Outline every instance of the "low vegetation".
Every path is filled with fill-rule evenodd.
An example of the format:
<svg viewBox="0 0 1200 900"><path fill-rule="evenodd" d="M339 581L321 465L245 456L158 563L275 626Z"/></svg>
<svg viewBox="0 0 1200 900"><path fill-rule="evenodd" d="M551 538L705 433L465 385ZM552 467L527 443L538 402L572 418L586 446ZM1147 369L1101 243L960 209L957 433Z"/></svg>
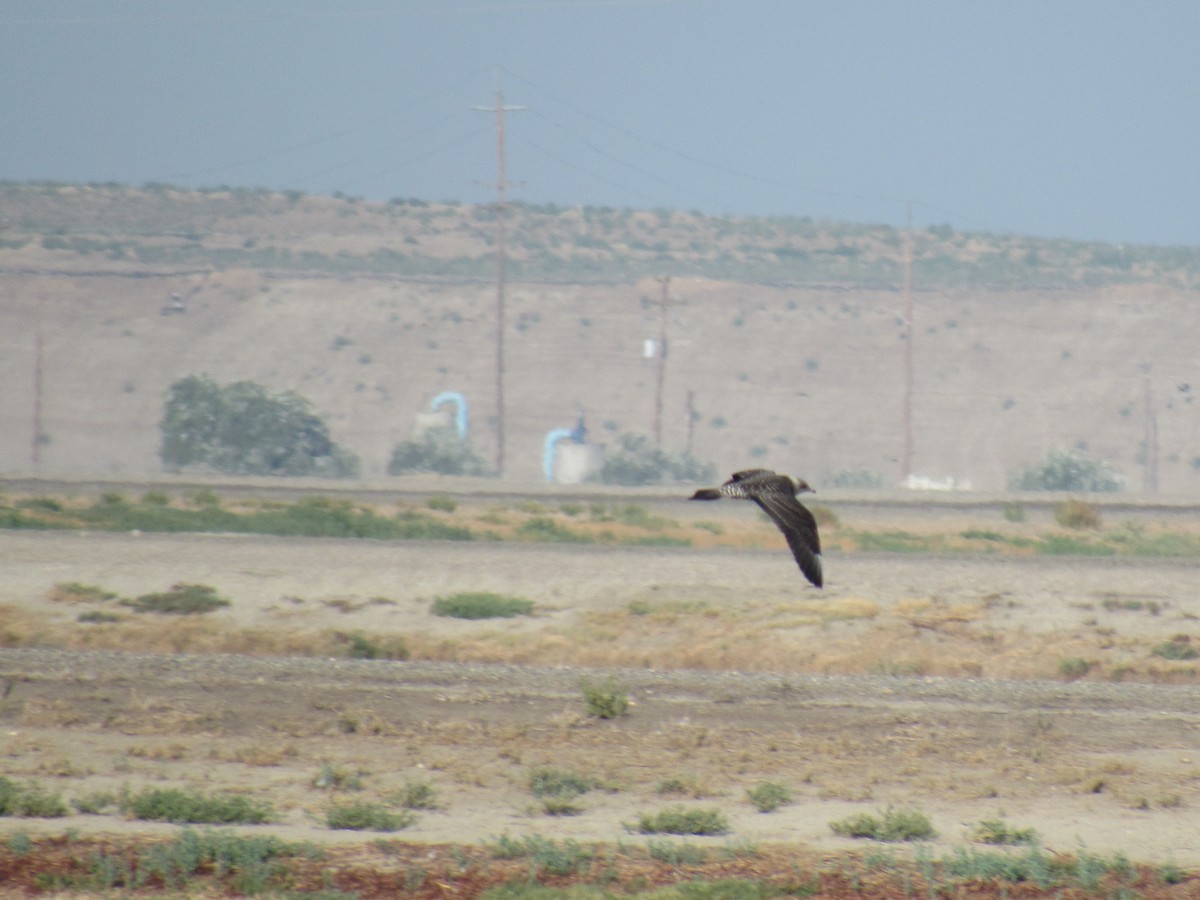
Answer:
<svg viewBox="0 0 1200 900"><path fill-rule="evenodd" d="M614 719L628 714L630 705L628 694L616 681L614 677L610 676L601 681L584 680L581 686L585 708L588 714L600 719Z"/></svg>
<svg viewBox="0 0 1200 900"><path fill-rule="evenodd" d="M230 605L230 601L218 595L216 589L208 585L177 583L167 591L142 595L134 599L127 599L119 601L137 612L150 612L162 614L185 615L197 615L207 613Z"/></svg>
<svg viewBox="0 0 1200 900"><path fill-rule="evenodd" d="M465 619L510 618L523 615L527 616L532 614L534 607L533 602L523 598L501 595L490 592L462 592L447 596L435 598L430 610L434 615Z"/></svg>
<svg viewBox="0 0 1200 900"><path fill-rule="evenodd" d="M333 804L326 813L326 821L328 828L336 830L363 830L381 832L395 832L411 826L416 820L416 816L408 809L392 810L380 803L367 801Z"/></svg>
<svg viewBox="0 0 1200 900"><path fill-rule="evenodd" d="M207 795L194 791L177 788L151 788L126 798L122 804L124 811L134 819L164 821L179 824L261 824L275 819L275 813L270 805L241 794L219 794Z"/></svg>
<svg viewBox="0 0 1200 900"><path fill-rule="evenodd" d="M766 813L772 812L784 805L791 802L792 797L791 792L787 787L776 782L764 781L747 790L747 797L759 812Z"/></svg>
<svg viewBox="0 0 1200 900"><path fill-rule="evenodd" d="M491 278L492 211L489 207L406 198L377 201L347 196L309 196L302 192L219 186L196 190L159 183L143 185L0 182L0 197L12 219L0 249L51 251L71 264L93 270L97 262L219 271L245 269L309 275ZM649 278L668 270L680 276L753 283L837 284L893 288L900 278L902 236L897 227L789 216L709 215L681 210L513 203L508 207L515 252L507 264L514 279L586 283L601 280ZM1200 275L1200 254L1194 247L1122 245L963 231L938 223L910 232L913 276L925 288L1055 288L1149 283L1191 287ZM290 233L296 222L314 222L322 235L354 234L356 241L336 240L336 249L298 249L269 235ZM195 223L224 220L249 223L244 241L230 242L226 228L203 231ZM457 236L445 254L447 236Z"/></svg>
<svg viewBox="0 0 1200 900"><path fill-rule="evenodd" d="M919 841L934 838L936 833L928 817L919 810L889 807L877 814L863 813L830 823L830 827L836 834L850 838L862 838L885 842Z"/></svg>
<svg viewBox="0 0 1200 900"><path fill-rule="evenodd" d="M720 835L728 833L730 829L727 817L716 807L694 807L672 806L656 812L640 814L636 822L629 828L643 834L702 835Z"/></svg>
<svg viewBox="0 0 1200 900"><path fill-rule="evenodd" d="M387 515L372 505L317 494L294 502L252 501L226 502L209 490L173 499L160 492L133 501L111 491L93 500L39 497L11 500L0 498L0 528L159 532L242 533L391 540L510 540L535 542L676 547L695 546L778 546L778 533L764 517L736 524L701 521L682 523L657 515L639 503L594 503L586 508L570 503L555 511L538 502L481 511L440 493L419 506L404 506ZM892 528L865 529L846 525L828 507L814 506L826 544L842 552L866 551L900 553L1200 557L1200 536L1194 529L1126 522L1104 529L1097 505L1072 499L1054 508L1062 529L1050 530L1030 525L1014 520L1008 505L1003 516L1016 528L972 527L955 533L915 532ZM106 600L104 587L63 583L49 597L60 602L99 603Z"/></svg>
<svg viewBox="0 0 1200 900"><path fill-rule="evenodd" d="M170 837L92 840L75 835L36 837L17 832L0 845L0 867L15 894L68 896L260 896L341 900L404 896L479 896L493 900L607 900L619 896L648 900L765 900L782 897L1069 897L1190 898L1200 886L1200 876L1170 863L1158 866L1135 865L1121 855L1051 853L1035 845L1018 850L957 847L939 859L919 849L911 859L885 853L825 858L792 849L707 848L690 843L651 838L643 845L588 845L534 834L518 838L502 835L480 846L408 844L386 837L337 854L267 835L184 828Z"/></svg>

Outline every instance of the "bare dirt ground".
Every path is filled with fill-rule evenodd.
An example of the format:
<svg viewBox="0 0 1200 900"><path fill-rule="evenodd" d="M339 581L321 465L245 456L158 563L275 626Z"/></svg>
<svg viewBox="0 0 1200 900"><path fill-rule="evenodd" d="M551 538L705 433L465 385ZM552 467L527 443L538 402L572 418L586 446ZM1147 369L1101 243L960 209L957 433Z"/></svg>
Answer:
<svg viewBox="0 0 1200 900"><path fill-rule="evenodd" d="M836 836L829 822L895 805L924 811L939 833L927 852L949 855L986 818L1036 830L1047 848L1060 853L1124 854L1138 862L1200 867L1200 692L1146 649L1196 632L1198 567L1192 562L1064 558L934 558L893 555L831 555L825 592L804 586L785 551L311 540L258 537L0 532L5 644L0 653L0 758L8 778L35 780L68 799L164 786L244 793L273 804L278 821L249 830L347 848L366 848L372 837L328 828L324 814L335 801L386 799L413 779L432 782L438 803L399 836L407 846L479 845L505 834L640 845L647 839L627 828L641 815L675 804L718 808L730 822L727 836L687 838L693 845L785 847L819 859L862 849L862 842ZM89 626L76 623L81 606L47 600L51 587L66 582L93 583L128 597L187 581L214 585L233 605L185 622ZM398 661L253 655L283 642L331 632L403 639L414 659ZM0 834L167 835L177 828L108 814L0 821ZM481 589L533 599L535 616L472 622L431 615L432 597ZM530 773L542 765L577 772L604 786L581 797L579 815L550 817L530 791ZM580 682L611 674L634 703L628 716L602 721L585 713ZM794 800L770 815L757 812L745 791L764 779L790 786ZM1080 659L1130 680L1064 679L1063 659ZM38 649L38 642L113 647L123 627L126 651ZM321 773L353 774L362 790L344 793L322 782ZM684 795L660 792L672 778L685 787Z"/></svg>

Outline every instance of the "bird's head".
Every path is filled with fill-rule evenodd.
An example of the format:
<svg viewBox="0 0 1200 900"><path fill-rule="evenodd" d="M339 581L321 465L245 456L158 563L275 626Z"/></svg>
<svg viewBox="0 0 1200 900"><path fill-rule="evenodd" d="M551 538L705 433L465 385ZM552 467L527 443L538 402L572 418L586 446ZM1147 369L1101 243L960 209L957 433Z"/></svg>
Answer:
<svg viewBox="0 0 1200 900"><path fill-rule="evenodd" d="M810 493L816 493L815 489L810 486L805 480L796 478L791 478L794 488L794 494Z"/></svg>

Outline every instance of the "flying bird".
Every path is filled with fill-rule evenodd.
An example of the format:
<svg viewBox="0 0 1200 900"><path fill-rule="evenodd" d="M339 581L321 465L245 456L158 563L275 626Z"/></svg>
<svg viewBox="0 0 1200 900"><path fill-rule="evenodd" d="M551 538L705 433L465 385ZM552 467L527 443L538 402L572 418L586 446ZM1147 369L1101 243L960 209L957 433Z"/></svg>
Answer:
<svg viewBox="0 0 1200 900"><path fill-rule="evenodd" d="M823 585L819 535L815 519L811 512L796 499L798 493L815 492L805 481L764 469L750 469L734 473L730 479L718 488L697 489L690 500L716 500L725 497L755 501L782 532L801 571L812 584L819 588Z"/></svg>

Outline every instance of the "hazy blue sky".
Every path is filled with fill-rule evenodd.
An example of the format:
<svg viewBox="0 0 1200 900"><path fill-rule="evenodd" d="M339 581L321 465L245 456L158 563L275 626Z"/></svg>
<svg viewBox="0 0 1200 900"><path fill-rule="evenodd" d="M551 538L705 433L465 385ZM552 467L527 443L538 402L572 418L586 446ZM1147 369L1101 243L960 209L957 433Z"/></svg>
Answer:
<svg viewBox="0 0 1200 900"><path fill-rule="evenodd" d="M1060 0L893 0L85 0L0 0L0 178L257 186L366 196L488 201L495 176L494 118L471 107L492 105L498 66L507 103L528 108L508 115L508 171L514 199L543 203L682 208L715 213L796 215L903 224L905 199L913 199L916 224L949 222L957 228L1127 242L1200 245L1200 3Z"/></svg>

